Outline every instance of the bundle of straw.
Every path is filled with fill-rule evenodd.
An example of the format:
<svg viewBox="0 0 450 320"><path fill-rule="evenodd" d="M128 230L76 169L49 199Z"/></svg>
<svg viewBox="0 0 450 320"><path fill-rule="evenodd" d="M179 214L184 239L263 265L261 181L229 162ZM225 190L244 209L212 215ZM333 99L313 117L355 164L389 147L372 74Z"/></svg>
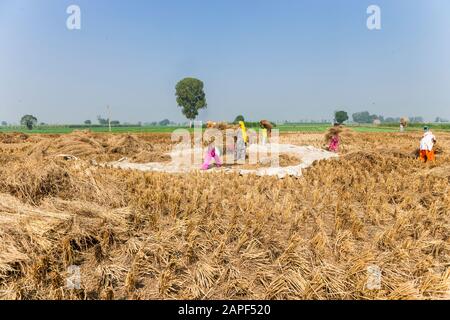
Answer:
<svg viewBox="0 0 450 320"><path fill-rule="evenodd" d="M404 127L406 127L408 125L409 121L410 120L406 117L402 117L400 120L400 124Z"/></svg>
<svg viewBox="0 0 450 320"><path fill-rule="evenodd" d="M330 128L329 128L325 135L325 142L328 143L331 139L334 136L341 133L343 130L344 129L340 126L335 126Z"/></svg>

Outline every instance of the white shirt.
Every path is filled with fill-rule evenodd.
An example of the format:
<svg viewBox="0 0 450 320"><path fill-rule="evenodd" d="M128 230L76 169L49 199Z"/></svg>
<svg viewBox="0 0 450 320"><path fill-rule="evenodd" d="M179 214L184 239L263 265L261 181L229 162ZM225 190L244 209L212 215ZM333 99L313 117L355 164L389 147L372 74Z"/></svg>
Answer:
<svg viewBox="0 0 450 320"><path fill-rule="evenodd" d="M420 142L420 150L423 150L432 151L433 149L435 137L430 130L427 132L426 132Z"/></svg>

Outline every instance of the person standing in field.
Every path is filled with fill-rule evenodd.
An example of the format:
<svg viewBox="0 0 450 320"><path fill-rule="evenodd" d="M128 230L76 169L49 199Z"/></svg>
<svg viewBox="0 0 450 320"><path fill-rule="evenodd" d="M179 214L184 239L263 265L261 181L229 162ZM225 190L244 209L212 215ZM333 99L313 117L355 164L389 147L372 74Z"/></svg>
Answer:
<svg viewBox="0 0 450 320"><path fill-rule="evenodd" d="M425 127L424 128L424 134L420 142L420 148L419 159L423 162L434 161L435 159L434 145L436 142L436 138L434 135L427 126Z"/></svg>
<svg viewBox="0 0 450 320"><path fill-rule="evenodd" d="M239 124L240 127L237 129L236 136L236 140L235 157L236 161L241 162L239 163L245 162L246 152L246 144L248 141L248 137L246 131L245 125L243 121L240 121Z"/></svg>
<svg viewBox="0 0 450 320"><path fill-rule="evenodd" d="M239 121L240 130L245 143L246 144L248 143L248 139L247 130L244 122L243 121Z"/></svg>
<svg viewBox="0 0 450 320"><path fill-rule="evenodd" d="M405 117L402 117L400 120L400 132L404 132L406 127L407 127L409 119Z"/></svg>

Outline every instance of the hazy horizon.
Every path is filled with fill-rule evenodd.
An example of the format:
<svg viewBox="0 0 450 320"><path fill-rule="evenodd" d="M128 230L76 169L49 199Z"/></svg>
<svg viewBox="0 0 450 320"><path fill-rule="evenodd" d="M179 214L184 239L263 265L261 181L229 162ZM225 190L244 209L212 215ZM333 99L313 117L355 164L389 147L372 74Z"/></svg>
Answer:
<svg viewBox="0 0 450 320"><path fill-rule="evenodd" d="M175 84L184 77L196 77L204 82L208 108L202 111L199 120L231 121L239 114L250 120L269 119L274 121L310 119L331 119L334 110L342 109L350 113L366 111L387 117L422 116L430 122L438 116L450 119L450 2L445 0L399 0L395 1L335 0L303 1L291 0L208 1L204 0L98 1L76 0L0 0L0 120L17 124L23 114L33 114L42 122L55 124L80 123L89 119L95 123L97 115L108 116L106 106L111 105L111 119L129 123L159 121L166 118L176 122L186 121L175 101ZM66 8L73 3L81 8L81 30L68 30ZM381 30L369 30L366 25L368 6L373 4L381 8Z"/></svg>

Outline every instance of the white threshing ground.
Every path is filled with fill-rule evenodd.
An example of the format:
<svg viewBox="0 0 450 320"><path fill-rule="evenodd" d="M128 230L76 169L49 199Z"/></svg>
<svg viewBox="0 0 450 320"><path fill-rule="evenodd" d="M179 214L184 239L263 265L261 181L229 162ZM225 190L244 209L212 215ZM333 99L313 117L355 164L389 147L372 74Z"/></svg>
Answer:
<svg viewBox="0 0 450 320"><path fill-rule="evenodd" d="M339 157L336 153L330 152L310 146L299 146L288 144L271 144L263 145L253 144L248 147L248 153L250 158L255 154L260 155L271 156L278 154L286 154L298 157L300 161L298 165L283 167L276 166L264 167L253 169L231 168L225 165L220 168L213 168L203 172L222 172L229 173L236 172L242 175L251 174L255 174L258 176L277 176L280 178L287 176L302 176L302 169L307 168L312 165L314 161L318 160L329 159ZM187 173L195 171L201 171L199 163L193 164L191 160L195 154L198 158L202 160L206 150L200 148L192 149L187 148L169 153L172 158L172 162L164 163L153 162L151 163L132 163L125 159L114 162L107 163L106 165L114 168L172 173Z"/></svg>

